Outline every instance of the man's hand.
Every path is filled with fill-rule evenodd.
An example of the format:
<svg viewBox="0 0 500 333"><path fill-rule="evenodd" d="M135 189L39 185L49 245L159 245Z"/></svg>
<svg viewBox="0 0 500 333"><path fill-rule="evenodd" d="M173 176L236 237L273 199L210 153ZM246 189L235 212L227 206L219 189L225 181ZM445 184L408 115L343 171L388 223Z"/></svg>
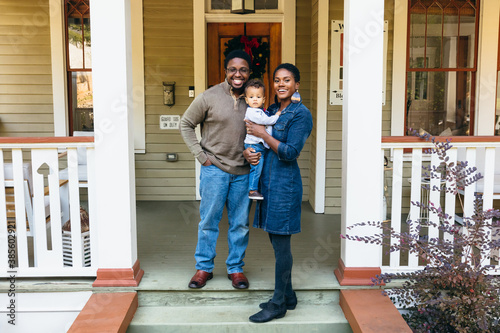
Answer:
<svg viewBox="0 0 500 333"><path fill-rule="evenodd" d="M204 166L208 166L212 165L211 161L208 159L207 159L205 163L201 164Z"/></svg>
<svg viewBox="0 0 500 333"><path fill-rule="evenodd" d="M260 159L261 153L256 153L254 148L250 148L250 147L243 151L243 154L245 158L249 163L253 165L257 165L258 164Z"/></svg>

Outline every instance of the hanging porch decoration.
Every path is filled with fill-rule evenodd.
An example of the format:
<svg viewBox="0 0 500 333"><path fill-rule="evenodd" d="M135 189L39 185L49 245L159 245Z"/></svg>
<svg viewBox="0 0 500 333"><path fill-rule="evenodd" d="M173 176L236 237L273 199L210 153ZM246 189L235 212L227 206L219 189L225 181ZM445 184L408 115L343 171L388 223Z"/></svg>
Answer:
<svg viewBox="0 0 500 333"><path fill-rule="evenodd" d="M224 44L226 48L224 52L224 56L227 56L231 51L236 50L244 50L250 57L252 62L251 66L251 70L250 79L255 78L262 79L264 74L266 73L266 66L270 55L269 44L266 42L262 42L260 38L255 38L250 39L244 35L238 35Z"/></svg>

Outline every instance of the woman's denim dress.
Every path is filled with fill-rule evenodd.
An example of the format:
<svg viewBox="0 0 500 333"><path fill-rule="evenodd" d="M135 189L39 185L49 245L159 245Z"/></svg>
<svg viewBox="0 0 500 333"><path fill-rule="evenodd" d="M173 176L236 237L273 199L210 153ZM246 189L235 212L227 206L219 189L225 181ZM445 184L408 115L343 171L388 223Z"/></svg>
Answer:
<svg viewBox="0 0 500 333"><path fill-rule="evenodd" d="M297 160L304 145L311 132L313 126L311 113L302 103L291 104L284 109L273 128L272 136L280 141L277 154L271 149L267 150L260 182L260 189L265 199L257 203L256 211L253 226L264 230L269 233L284 235L299 233L302 229L300 224L302 195L302 181ZM280 106L273 103L268 110L270 114L275 114Z"/></svg>

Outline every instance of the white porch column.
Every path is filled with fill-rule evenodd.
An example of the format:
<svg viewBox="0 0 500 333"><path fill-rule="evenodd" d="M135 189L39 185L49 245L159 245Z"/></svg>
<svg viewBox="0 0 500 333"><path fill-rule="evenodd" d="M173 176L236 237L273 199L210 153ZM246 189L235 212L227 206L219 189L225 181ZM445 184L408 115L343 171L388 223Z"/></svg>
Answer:
<svg viewBox="0 0 500 333"><path fill-rule="evenodd" d="M383 164L381 157L382 92L384 0L344 0L344 88L342 140L342 234L347 233L346 228L358 222L375 221L380 220L382 205L382 188L381 179ZM380 273L381 252L378 247L359 242L341 240L341 257L338 268L335 273L341 285L370 285L370 278ZM376 229L364 227L348 232L353 235L370 235L376 233Z"/></svg>
<svg viewBox="0 0 500 333"><path fill-rule="evenodd" d="M140 269L137 258L134 147L133 127L132 70L131 23L130 0L107 0L91 2L92 57L93 69L95 147L95 177L96 183L95 196L98 233L98 265L97 278L93 286L137 286L143 273Z"/></svg>

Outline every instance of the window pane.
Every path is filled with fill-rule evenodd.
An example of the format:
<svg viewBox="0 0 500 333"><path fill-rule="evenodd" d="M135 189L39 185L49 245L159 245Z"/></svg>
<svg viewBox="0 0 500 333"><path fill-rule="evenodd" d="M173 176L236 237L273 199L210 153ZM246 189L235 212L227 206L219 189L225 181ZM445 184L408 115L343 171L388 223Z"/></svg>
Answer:
<svg viewBox="0 0 500 333"><path fill-rule="evenodd" d="M73 131L93 131L93 103L92 80L92 72L72 72L71 89L72 94L71 98L72 102Z"/></svg>
<svg viewBox="0 0 500 333"><path fill-rule="evenodd" d="M215 10L224 9L231 9L231 1L229 0L212 0L211 3L211 9Z"/></svg>
<svg viewBox="0 0 500 333"><path fill-rule="evenodd" d="M90 20L89 18L85 18L83 19L84 29L83 33L84 39L84 53L85 67L86 69L90 69L92 68L91 55L91 41L90 24Z"/></svg>
<svg viewBox="0 0 500 333"><path fill-rule="evenodd" d="M258 9L278 9L278 0L255 0L255 8Z"/></svg>
<svg viewBox="0 0 500 333"><path fill-rule="evenodd" d="M264 9L278 9L278 0L255 0L255 9L261 10ZM231 9L231 0L212 0L211 3L211 9L214 10L219 10L224 9L228 10Z"/></svg>
<svg viewBox="0 0 500 333"><path fill-rule="evenodd" d="M83 68L83 45L82 24L82 20L79 18L72 18L68 17L68 44L69 64L70 68L75 69Z"/></svg>
<svg viewBox="0 0 500 333"><path fill-rule="evenodd" d="M426 68L441 68L441 54L443 19L443 12L441 8L437 5L433 5L428 9L427 24L427 43L426 47L427 51L426 54L428 62L426 64Z"/></svg>
<svg viewBox="0 0 500 333"><path fill-rule="evenodd" d="M477 1L461 0L416 0L410 2L410 20L409 24L410 34L410 68L415 68L415 57L425 56L428 61L423 68L474 68L475 60L476 28L476 21L478 13L476 6Z"/></svg>
<svg viewBox="0 0 500 333"><path fill-rule="evenodd" d="M459 68L470 68L474 67L474 59L475 31L475 9L468 4L465 4L460 10L460 33L459 42L458 63Z"/></svg>
<svg viewBox="0 0 500 333"><path fill-rule="evenodd" d="M458 10L454 5L449 5L444 9L444 13L443 50L443 68L456 68L457 66L458 35L459 26L458 21Z"/></svg>
<svg viewBox="0 0 500 333"><path fill-rule="evenodd" d="M407 129L422 129L428 132L432 135L469 135L470 104L472 72L408 72L407 95Z"/></svg>
<svg viewBox="0 0 500 333"><path fill-rule="evenodd" d="M424 68L424 63L419 64L416 59L425 56L425 14L411 14L410 17L410 68Z"/></svg>

